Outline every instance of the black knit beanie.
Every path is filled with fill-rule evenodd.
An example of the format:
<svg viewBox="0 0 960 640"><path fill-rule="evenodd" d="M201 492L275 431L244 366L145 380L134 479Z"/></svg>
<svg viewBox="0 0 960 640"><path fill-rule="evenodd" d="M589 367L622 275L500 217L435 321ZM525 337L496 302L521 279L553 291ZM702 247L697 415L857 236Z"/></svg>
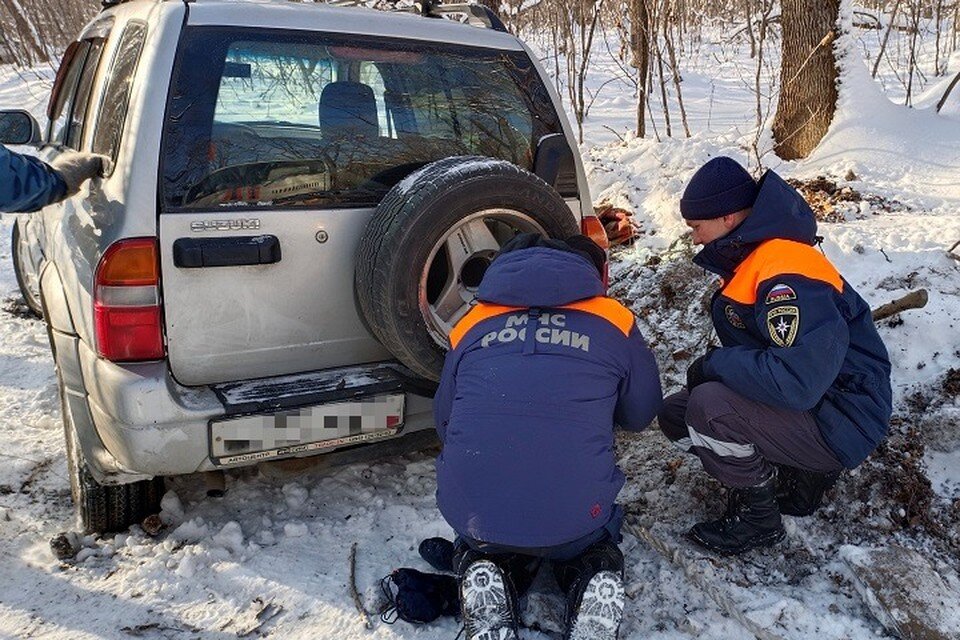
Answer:
<svg viewBox="0 0 960 640"><path fill-rule="evenodd" d="M738 163L729 157L719 156L707 162L692 177L684 192L680 202L681 215L688 220L704 220L718 218L731 213L752 207L757 196L758 186L748 172Z"/></svg>

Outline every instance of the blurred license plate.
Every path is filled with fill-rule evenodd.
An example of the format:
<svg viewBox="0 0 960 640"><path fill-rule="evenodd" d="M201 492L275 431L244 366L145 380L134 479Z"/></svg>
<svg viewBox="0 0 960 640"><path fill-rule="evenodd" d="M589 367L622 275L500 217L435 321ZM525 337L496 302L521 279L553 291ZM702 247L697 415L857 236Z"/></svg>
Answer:
<svg viewBox="0 0 960 640"><path fill-rule="evenodd" d="M211 422L211 456L216 463L223 465L236 464L289 456L379 440L397 435L402 428L404 411L404 394L372 397L361 401L340 402L302 408L265 415L252 415Z"/></svg>

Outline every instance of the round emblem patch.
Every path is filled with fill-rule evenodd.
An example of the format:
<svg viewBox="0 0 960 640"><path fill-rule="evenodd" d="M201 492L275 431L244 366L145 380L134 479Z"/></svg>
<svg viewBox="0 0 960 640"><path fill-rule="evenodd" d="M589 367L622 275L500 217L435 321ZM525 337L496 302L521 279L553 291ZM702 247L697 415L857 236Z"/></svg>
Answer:
<svg viewBox="0 0 960 640"><path fill-rule="evenodd" d="M729 303L725 308L724 312L727 319L730 324L736 328L741 329L745 329L745 325L739 315L733 308Z"/></svg>

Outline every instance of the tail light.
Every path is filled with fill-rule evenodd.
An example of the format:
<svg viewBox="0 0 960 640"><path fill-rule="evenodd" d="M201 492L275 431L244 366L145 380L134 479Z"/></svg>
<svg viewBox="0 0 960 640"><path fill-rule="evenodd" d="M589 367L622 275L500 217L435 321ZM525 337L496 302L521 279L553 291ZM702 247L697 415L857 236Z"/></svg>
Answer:
<svg viewBox="0 0 960 640"><path fill-rule="evenodd" d="M606 251L609 251L609 241L606 232L598 216L583 216L581 224L581 230L582 234L588 237ZM604 266L602 277L603 283L605 287L609 286L609 261Z"/></svg>
<svg viewBox="0 0 960 640"><path fill-rule="evenodd" d="M94 301L94 314L97 350L100 356L114 362L134 362L163 359L164 352L159 291L159 269L157 240L153 238L136 238L116 242L107 249L96 270Z"/></svg>
<svg viewBox="0 0 960 640"><path fill-rule="evenodd" d="M609 250L609 241L606 232L600 219L596 216L583 216L581 224L581 230L582 234L588 237L605 250Z"/></svg>

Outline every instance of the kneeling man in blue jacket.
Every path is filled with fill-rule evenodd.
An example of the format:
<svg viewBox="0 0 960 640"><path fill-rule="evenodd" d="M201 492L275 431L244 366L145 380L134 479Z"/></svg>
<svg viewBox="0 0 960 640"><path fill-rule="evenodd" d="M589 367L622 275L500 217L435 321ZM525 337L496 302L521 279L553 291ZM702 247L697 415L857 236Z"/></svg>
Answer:
<svg viewBox="0 0 960 640"><path fill-rule="evenodd" d="M444 447L437 461L437 498L440 511L457 534L454 563L460 582L460 595L467 640L504 640L517 638L517 598L525 592L543 560L551 561L559 585L568 594L567 639L614 640L624 609L623 558L618 546L622 513L615 500L625 481L614 458L614 426L639 432L656 416L662 402L658 368L628 309L606 296L601 274L606 254L588 239L579 235L562 242L524 233L506 244L488 269L478 291L479 303L455 326L434 406L437 428Z"/></svg>
<svg viewBox="0 0 960 640"><path fill-rule="evenodd" d="M732 554L779 541L785 535L780 514L811 515L844 468L856 468L885 437L891 412L890 364L887 351L873 323L870 308L815 245L817 240L815 215L800 194L771 170L756 183L743 167L730 158L717 157L695 172L681 199L681 213L692 230L694 243L704 245L693 261L723 278L711 302L712 321L722 346L696 359L688 369L686 389L667 398L658 424L670 440L699 457L705 470L730 489L726 513L717 520L696 524L689 533L690 539L716 552Z"/></svg>

